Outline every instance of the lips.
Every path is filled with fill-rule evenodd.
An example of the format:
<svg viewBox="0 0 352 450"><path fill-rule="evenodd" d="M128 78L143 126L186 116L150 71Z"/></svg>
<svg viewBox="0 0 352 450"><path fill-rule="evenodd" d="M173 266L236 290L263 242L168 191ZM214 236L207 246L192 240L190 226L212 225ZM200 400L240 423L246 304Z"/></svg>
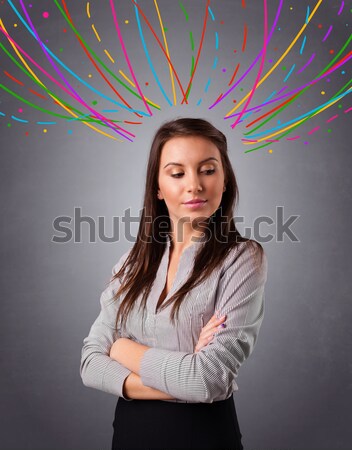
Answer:
<svg viewBox="0 0 352 450"><path fill-rule="evenodd" d="M207 201L205 200L199 199L195 199L184 203L185 204L193 204L204 203Z"/></svg>

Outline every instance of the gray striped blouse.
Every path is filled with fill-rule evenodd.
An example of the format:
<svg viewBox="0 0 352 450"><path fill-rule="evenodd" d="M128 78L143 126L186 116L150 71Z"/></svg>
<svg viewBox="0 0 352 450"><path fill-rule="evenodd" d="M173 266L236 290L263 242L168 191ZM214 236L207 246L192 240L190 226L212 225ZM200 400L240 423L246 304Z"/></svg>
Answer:
<svg viewBox="0 0 352 450"><path fill-rule="evenodd" d="M142 296L141 294L126 320L126 331L116 330L115 325L116 314L121 298L116 302L112 298L120 283L117 279L102 292L100 299L101 311L91 327L88 335L84 340L81 354L80 373L84 385L131 400L123 396L123 383L131 371L108 356L114 340L120 337L125 337L150 347L143 355L140 368L140 376L143 384L170 394L176 400L163 400L172 402L193 403L202 402L207 403L227 399L238 387L236 380L240 366L253 350L264 315L264 287L267 277L267 259L264 253L262 266L258 269L253 265L253 253L247 246L241 254L242 243L230 252L219 267L215 270L209 278L188 293L181 304L178 321L174 327L168 319L172 306L156 311L157 302L166 283L169 258L170 242L169 238L149 296L147 300L147 309L145 314L137 310ZM180 258L178 269L172 286L164 302L185 282L193 266L194 258L203 241L196 241L184 250ZM203 327L210 319L216 310L220 310L220 316L227 315L225 328L219 329L212 340L198 352L193 352ZM113 275L118 271L129 254L129 249L112 269Z"/></svg>

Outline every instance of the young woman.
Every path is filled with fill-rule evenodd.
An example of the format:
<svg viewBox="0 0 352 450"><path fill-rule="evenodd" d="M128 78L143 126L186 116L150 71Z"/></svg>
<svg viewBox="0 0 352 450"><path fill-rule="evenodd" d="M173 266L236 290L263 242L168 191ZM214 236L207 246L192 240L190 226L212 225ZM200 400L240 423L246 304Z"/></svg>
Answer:
<svg viewBox="0 0 352 450"><path fill-rule="evenodd" d="M267 260L260 243L242 237L236 228L232 213L238 201L238 187L228 154L226 136L206 120L191 118L181 118L164 124L157 130L151 147L147 169L143 210L136 242L120 259L113 269L113 276L100 298L101 312L83 342L80 372L84 385L118 396L113 427L112 449L125 448L172 448L176 449L209 448L243 449L233 396L238 387L236 381L239 367L253 350L264 315L264 287L267 276Z"/></svg>

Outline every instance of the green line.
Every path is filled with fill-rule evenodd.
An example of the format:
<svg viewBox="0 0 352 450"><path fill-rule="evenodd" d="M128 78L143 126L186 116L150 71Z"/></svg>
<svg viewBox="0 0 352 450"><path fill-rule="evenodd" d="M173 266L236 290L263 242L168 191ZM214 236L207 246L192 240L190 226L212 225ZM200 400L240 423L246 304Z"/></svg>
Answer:
<svg viewBox="0 0 352 450"><path fill-rule="evenodd" d="M73 31L80 39L91 53L106 71L120 84L126 88L129 92L135 96L140 100L142 100L141 96L130 88L111 71L97 55L78 32L74 26L72 25L63 9L62 9L57 0L53 0L58 8L66 21ZM144 99L148 104L158 110L161 110L161 108L151 103L153 102Z"/></svg>
<svg viewBox="0 0 352 450"><path fill-rule="evenodd" d="M190 73L190 77L191 77L193 73L195 60L193 54L192 56L192 63Z"/></svg>
<svg viewBox="0 0 352 450"><path fill-rule="evenodd" d="M189 19L189 17L182 3L180 1L179 4L185 16L187 23Z"/></svg>
<svg viewBox="0 0 352 450"><path fill-rule="evenodd" d="M194 43L192 31L188 32L190 33L190 37L191 47L192 51L194 51Z"/></svg>
<svg viewBox="0 0 352 450"><path fill-rule="evenodd" d="M308 86L298 93L296 98L290 100L287 104L283 106L278 110L274 113L267 119L256 127L250 131L246 133L243 134L245 135L249 135L253 133L264 125L275 117L282 111L287 108L290 104L298 99L304 92L310 88L310 86ZM352 38L352 33L349 38L343 46L339 52L330 62L316 77L317 79L332 66L342 53L348 45Z"/></svg>

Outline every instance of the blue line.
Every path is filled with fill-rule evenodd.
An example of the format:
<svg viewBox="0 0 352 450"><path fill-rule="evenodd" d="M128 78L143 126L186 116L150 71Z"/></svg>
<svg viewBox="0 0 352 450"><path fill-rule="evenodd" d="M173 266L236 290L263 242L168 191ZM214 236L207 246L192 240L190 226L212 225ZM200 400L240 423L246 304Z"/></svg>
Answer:
<svg viewBox="0 0 352 450"><path fill-rule="evenodd" d="M294 69L296 64L294 63L291 68L289 72L285 78L284 80L284 84L286 82L292 73Z"/></svg>
<svg viewBox="0 0 352 450"><path fill-rule="evenodd" d="M197 103L197 107L198 106L201 104L202 100L202 99L201 97Z"/></svg>
<svg viewBox="0 0 352 450"><path fill-rule="evenodd" d="M156 81L161 91L169 105L172 106L172 103L168 97L160 82L153 65L146 45L143 33L140 21L139 16L138 8L134 5L136 16L139 31L141 40L148 62L153 74Z"/></svg>
<svg viewBox="0 0 352 450"><path fill-rule="evenodd" d="M331 102L327 101L327 102L310 111L283 124L282 123L282 128L283 127L285 127L308 116L309 115L317 111L321 108L331 103ZM250 136L249 138L256 137L278 130L280 127L274 127L274 128L255 134ZM334 97L330 100L338 100L346 95L350 93L352 93L352 89L341 94L337 97Z"/></svg>
<svg viewBox="0 0 352 450"><path fill-rule="evenodd" d="M100 96L106 99L112 103L117 105L130 112L136 112L142 115L147 116L151 116L149 114L142 111L137 110L129 108L105 95L100 92L80 77L74 72L70 69L53 53L51 51L43 42L42 45L50 55L68 72L74 77L91 90ZM35 39L38 43L39 42L33 31L31 29L27 24L13 4L11 0L8 0L8 2L18 17L29 32Z"/></svg>
<svg viewBox="0 0 352 450"><path fill-rule="evenodd" d="M271 99L276 93L275 89L264 101L263 103L265 103Z"/></svg>
<svg viewBox="0 0 352 450"><path fill-rule="evenodd" d="M44 121L40 122L36 122L37 124L42 125L52 125L57 124L57 122L53 122Z"/></svg>
<svg viewBox="0 0 352 450"><path fill-rule="evenodd" d="M5 117L7 115L5 113L1 112L0 111L0 115Z"/></svg>
<svg viewBox="0 0 352 450"><path fill-rule="evenodd" d="M216 67L218 61L218 57L216 55L214 58L214 61L212 69L214 70Z"/></svg>
<svg viewBox="0 0 352 450"><path fill-rule="evenodd" d="M113 109L103 109L102 112L110 112L108 113L115 112L119 112L119 110Z"/></svg>
<svg viewBox="0 0 352 450"><path fill-rule="evenodd" d="M211 6L208 6L208 10L210 14L213 21L215 21L215 18L213 13L210 7Z"/></svg>
<svg viewBox="0 0 352 450"><path fill-rule="evenodd" d="M307 9L305 23L308 24L308 20L310 12L310 8L308 4Z"/></svg>
<svg viewBox="0 0 352 450"><path fill-rule="evenodd" d="M218 49L219 41L218 36L218 32L215 32L215 47L217 51Z"/></svg>
<svg viewBox="0 0 352 450"><path fill-rule="evenodd" d="M304 53L303 52L306 41L306 34L303 39L303 40L300 50L300 54Z"/></svg>
<svg viewBox="0 0 352 450"><path fill-rule="evenodd" d="M206 85L205 90L205 92L207 92L211 81L211 78L209 78Z"/></svg>
<svg viewBox="0 0 352 450"><path fill-rule="evenodd" d="M26 123L27 123L30 121L22 119L16 117L12 115L11 118L19 122Z"/></svg>

